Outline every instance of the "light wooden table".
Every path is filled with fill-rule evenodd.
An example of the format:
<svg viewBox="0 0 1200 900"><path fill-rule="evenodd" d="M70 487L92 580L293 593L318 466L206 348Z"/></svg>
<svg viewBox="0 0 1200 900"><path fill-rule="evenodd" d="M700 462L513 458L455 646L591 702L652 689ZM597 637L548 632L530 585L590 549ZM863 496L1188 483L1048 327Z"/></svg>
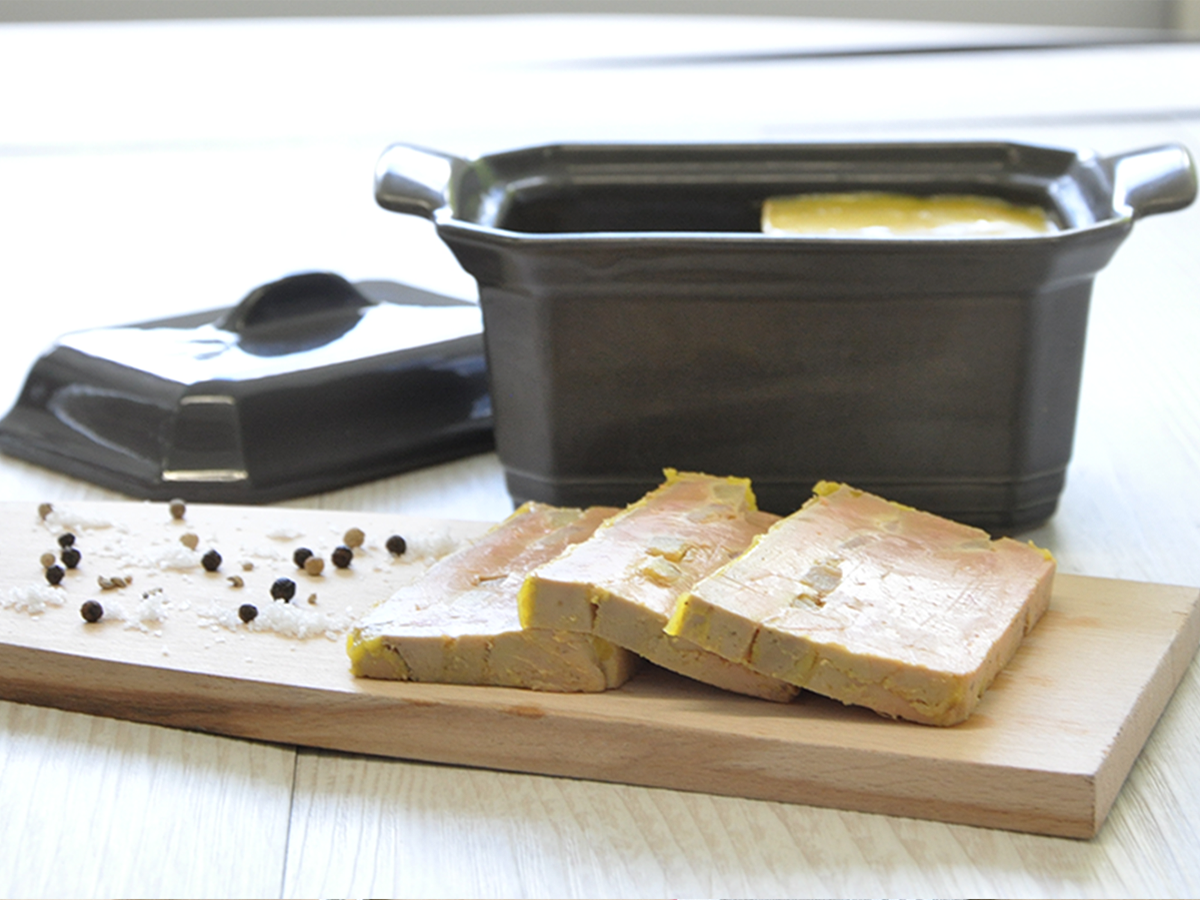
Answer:
<svg viewBox="0 0 1200 900"><path fill-rule="evenodd" d="M295 270L330 269L354 278L393 277L470 298L475 288L424 224L377 210L370 191L374 161L385 144L400 139L464 153L559 139L708 140L995 137L1116 151L1180 140L1200 156L1200 46L1186 45L789 59L785 51L1058 38L1052 32L751 19L727 21L595 18L581 25L563 20L386 20L26 26L0 27L0 285L9 350L0 361L0 403L10 403L38 352L63 331L233 304L251 287ZM0 702L0 896L1194 896L1200 893L1200 674L1193 663L1141 756L1099 837L1082 842L807 807L351 756L222 738ZM1074 458L1058 515L1029 537L1054 549L1065 572L1200 586L1200 208L1142 221L1095 285ZM299 506L400 511L493 521L510 509L497 459L487 455L292 503ZM110 492L0 457L0 495L10 500L110 499ZM650 58L689 55L688 65Z"/></svg>

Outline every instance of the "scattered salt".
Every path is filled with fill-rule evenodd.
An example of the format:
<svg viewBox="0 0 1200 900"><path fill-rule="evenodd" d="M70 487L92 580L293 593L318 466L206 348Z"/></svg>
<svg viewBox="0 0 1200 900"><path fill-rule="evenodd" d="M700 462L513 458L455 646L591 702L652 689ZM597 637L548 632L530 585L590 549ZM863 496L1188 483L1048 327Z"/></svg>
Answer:
<svg viewBox="0 0 1200 900"><path fill-rule="evenodd" d="M201 554L178 543L163 548L155 559L154 564L157 568L165 570L186 570L198 567L200 564Z"/></svg>
<svg viewBox="0 0 1200 900"><path fill-rule="evenodd" d="M406 539L408 546L405 554L395 558L400 562L427 557L436 559L446 556L456 550L465 543L457 539L447 530L420 532Z"/></svg>
<svg viewBox="0 0 1200 900"><path fill-rule="evenodd" d="M343 614L334 614L296 604L275 601L258 605L258 614L250 623L242 623L235 609L223 607L214 602L209 609L198 613L201 619L210 623L210 628L215 631L219 628L235 631L273 632L282 636L303 640L324 635L335 639L346 632L353 623L353 614L348 608Z"/></svg>
<svg viewBox="0 0 1200 900"><path fill-rule="evenodd" d="M59 607L64 605L67 599L65 591L45 585L34 585L11 587L0 602L0 607L26 613L30 615L39 615L45 611L48 606Z"/></svg>
<svg viewBox="0 0 1200 900"><path fill-rule="evenodd" d="M166 620L168 602L167 596L160 588L144 593L135 614L138 621L145 623L160 623Z"/></svg>
<svg viewBox="0 0 1200 900"><path fill-rule="evenodd" d="M104 620L119 621L126 621L128 617L124 608L120 602L112 599L106 599L103 601L104 613ZM145 626L139 626L135 624L126 627L140 627L143 631Z"/></svg>
<svg viewBox="0 0 1200 900"><path fill-rule="evenodd" d="M102 529L113 528L114 524L111 520L95 515L91 515L67 508L62 508L55 506L44 520L48 529L57 532L64 531L79 531L87 529Z"/></svg>

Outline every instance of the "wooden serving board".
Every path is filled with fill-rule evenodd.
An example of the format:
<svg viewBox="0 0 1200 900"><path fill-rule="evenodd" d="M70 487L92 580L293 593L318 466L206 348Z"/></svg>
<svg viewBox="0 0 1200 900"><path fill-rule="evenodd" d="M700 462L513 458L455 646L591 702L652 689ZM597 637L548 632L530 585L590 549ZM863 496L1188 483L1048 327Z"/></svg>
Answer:
<svg viewBox="0 0 1200 900"><path fill-rule="evenodd" d="M164 503L80 503L40 519L36 503L3 503L0 510L0 696L6 699L150 723L269 741L386 756L792 802L1082 838L1098 832L1127 774L1200 643L1200 589L1059 575L1050 610L965 724L947 730L907 724L806 694L787 706L728 694L648 667L620 690L597 695L560 695L510 689L355 680L348 672L344 629L353 617L420 574L434 549L483 533L488 525L387 515L270 508L191 506L182 521L172 519ZM297 582L296 615L313 636L289 636L241 623L233 613L242 602L270 608L269 585L282 575ZM349 527L361 527L368 539L349 568L311 577L297 571L290 554L305 545L326 559ZM69 526L84 559L55 589L48 589L39 558ZM212 573L177 556L186 531L223 555L221 569ZM84 599L98 599L109 611L100 623L86 624L78 611ZM393 532L405 536L413 549L397 561L382 546ZM101 591L98 577L134 576L126 588ZM46 595L56 600L35 611Z"/></svg>

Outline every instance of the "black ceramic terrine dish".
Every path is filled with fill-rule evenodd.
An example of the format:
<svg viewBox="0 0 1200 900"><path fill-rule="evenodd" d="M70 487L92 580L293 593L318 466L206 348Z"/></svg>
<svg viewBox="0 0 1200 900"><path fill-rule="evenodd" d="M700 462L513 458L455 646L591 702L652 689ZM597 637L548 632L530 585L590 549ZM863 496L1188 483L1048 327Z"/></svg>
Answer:
<svg viewBox="0 0 1200 900"><path fill-rule="evenodd" d="M476 306L395 282L349 282L332 272L295 274L255 289L234 307L130 325L64 334L33 366L16 404L0 422L0 451L140 498L221 503L271 502L343 487L493 448L480 315Z"/></svg>
<svg viewBox="0 0 1200 900"><path fill-rule="evenodd" d="M468 160L399 144L383 153L376 174L376 201L389 210L425 216L479 286L497 446L512 497L568 505L626 503L660 482L664 466L751 477L761 508L784 514L801 506L819 479L837 480L995 531L1015 530L1045 521L1057 507L1072 446L1092 282L1140 217L1187 207L1196 195L1196 171L1186 149L1170 145L1111 157L1029 145L973 143L814 145L595 145L535 147ZM771 195L857 190L918 194L969 193L1042 206L1061 230L1029 236L883 239L763 234L760 206Z"/></svg>

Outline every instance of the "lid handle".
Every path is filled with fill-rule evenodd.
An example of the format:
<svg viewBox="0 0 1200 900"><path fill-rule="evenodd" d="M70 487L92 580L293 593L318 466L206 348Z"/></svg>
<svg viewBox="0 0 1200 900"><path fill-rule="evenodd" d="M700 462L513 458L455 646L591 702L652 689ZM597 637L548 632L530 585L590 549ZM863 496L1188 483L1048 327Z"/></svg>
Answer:
<svg viewBox="0 0 1200 900"><path fill-rule="evenodd" d="M449 203L451 177L455 163L460 161L454 156L409 145L397 144L386 149L379 159L375 174L375 194L378 205L389 210L432 219L435 212Z"/></svg>
<svg viewBox="0 0 1200 900"><path fill-rule="evenodd" d="M271 327L313 317L358 316L362 308L372 303L345 278L330 272L307 272L288 276L256 288L218 322L218 327L243 334L258 329Z"/></svg>
<svg viewBox="0 0 1200 900"><path fill-rule="evenodd" d="M1194 162L1186 148L1178 144L1168 144L1104 158L1099 163L1108 174L1113 188L1113 209L1136 218L1183 209L1192 203L1197 193L1197 174Z"/></svg>

